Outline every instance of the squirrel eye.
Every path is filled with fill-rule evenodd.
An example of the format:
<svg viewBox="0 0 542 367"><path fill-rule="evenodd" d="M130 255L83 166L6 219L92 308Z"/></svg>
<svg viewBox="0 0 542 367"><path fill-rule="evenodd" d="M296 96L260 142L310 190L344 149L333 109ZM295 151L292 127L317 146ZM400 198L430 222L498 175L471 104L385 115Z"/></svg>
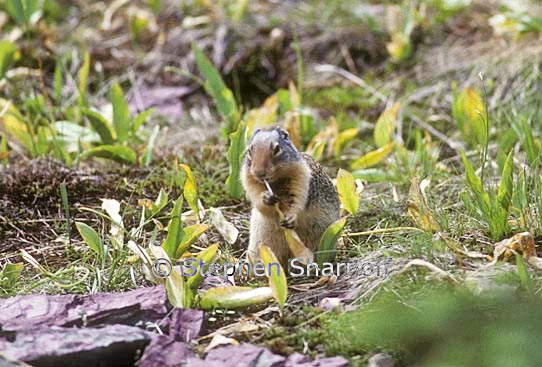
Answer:
<svg viewBox="0 0 542 367"><path fill-rule="evenodd" d="M273 154L276 155L278 155L280 153L281 149L279 144L276 144L273 150Z"/></svg>

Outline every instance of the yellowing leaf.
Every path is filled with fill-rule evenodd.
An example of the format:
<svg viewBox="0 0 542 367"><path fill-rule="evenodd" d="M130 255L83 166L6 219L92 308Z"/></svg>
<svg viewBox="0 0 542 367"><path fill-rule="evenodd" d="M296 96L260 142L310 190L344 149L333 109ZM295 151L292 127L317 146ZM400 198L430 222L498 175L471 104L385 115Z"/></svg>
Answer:
<svg viewBox="0 0 542 367"><path fill-rule="evenodd" d="M190 297L190 292L188 288L185 283L184 277L173 267L171 273L166 280L166 288L168 299L173 307L182 308L188 308L191 306L190 301L192 297Z"/></svg>
<svg viewBox="0 0 542 367"><path fill-rule="evenodd" d="M260 256L262 261L265 265L266 269L269 269L270 274L268 274L269 280L269 284L273 292L273 294L281 309L282 310L286 301L288 292L286 277L286 275L283 269L275 255L269 247L265 245L261 244L260 247Z"/></svg>
<svg viewBox="0 0 542 367"><path fill-rule="evenodd" d="M231 223L226 220L220 209L214 208L209 208L209 215L211 223L218 231L226 241L227 243L231 244L235 243L237 239L239 234L239 230Z"/></svg>
<svg viewBox="0 0 542 367"><path fill-rule="evenodd" d="M194 224L194 225L183 228L184 235L175 253L175 258L180 258L201 235L208 229L208 225L204 224Z"/></svg>
<svg viewBox="0 0 542 367"><path fill-rule="evenodd" d="M395 130L397 124L399 113L400 107L400 103L398 102L392 106L384 111L379 117L375 126L374 133L374 137L375 143L379 148L384 146L389 143L393 141L393 134Z"/></svg>
<svg viewBox="0 0 542 367"><path fill-rule="evenodd" d="M369 168L381 162L393 149L395 144L393 141L387 144L358 158L351 162L350 167L353 170Z"/></svg>
<svg viewBox="0 0 542 367"><path fill-rule="evenodd" d="M412 55L412 44L410 40L407 36L402 33L395 32L391 34L391 42L386 43L386 48L391 57L393 62L398 63L407 59Z"/></svg>
<svg viewBox="0 0 542 367"><path fill-rule="evenodd" d="M284 229L284 234L291 252L293 256L293 258L300 259L302 263L309 263L313 262L314 258L314 254L310 249L305 246L295 231L290 229Z"/></svg>
<svg viewBox="0 0 542 367"><path fill-rule="evenodd" d="M418 228L431 233L440 231L440 226L434 217L432 211L428 205L424 191L425 185L421 186L418 178L414 176L411 180L411 184L409 192L410 196L408 203L408 214L416 224Z"/></svg>
<svg viewBox="0 0 542 367"><path fill-rule="evenodd" d="M110 232L111 238L113 245L117 248L121 248L124 243L124 228L122 216L120 214L120 204L117 200L111 199L102 199L102 204L101 208L108 214L112 221L111 226Z"/></svg>
<svg viewBox="0 0 542 367"><path fill-rule="evenodd" d="M357 213L359 205L359 194L357 193L355 179L351 173L340 168L337 177L337 188L340 200L344 208L351 214L355 216Z"/></svg>
<svg viewBox="0 0 542 367"><path fill-rule="evenodd" d="M191 169L188 165L184 164L179 165L183 168L187 175L183 190L183 194L188 204L193 211L199 216L198 196L197 187L196 181Z"/></svg>
<svg viewBox="0 0 542 367"><path fill-rule="evenodd" d="M25 149L33 154L35 149L33 145L31 136L23 117L17 108L13 105L11 101L0 98L0 131L7 134L10 139L9 140L13 139Z"/></svg>
<svg viewBox="0 0 542 367"><path fill-rule="evenodd" d="M276 93L266 99L261 107L252 109L247 112L246 122L249 136L255 128L266 127L272 124L276 121L279 104L278 99Z"/></svg>
<svg viewBox="0 0 542 367"><path fill-rule="evenodd" d="M337 139L334 144L335 156L339 157L345 145L352 140L358 135L358 129L356 128L351 128L340 132Z"/></svg>
<svg viewBox="0 0 542 367"><path fill-rule="evenodd" d="M326 262L330 262L334 258L335 252L335 245L346 222L346 216L333 223L327 228L323 234L319 244L317 255L317 261L320 266Z"/></svg>
<svg viewBox="0 0 542 367"><path fill-rule="evenodd" d="M452 109L452 115L458 126L464 139L471 145L479 144L483 146L486 144L488 138L486 129L487 129L486 123L482 117L484 112L484 104L479 93L472 88L468 87L456 96L455 97Z"/></svg>
<svg viewBox="0 0 542 367"><path fill-rule="evenodd" d="M229 287L219 287L208 289L201 294L199 305L204 310L212 310L218 308L229 308L227 309L246 307L267 302L273 298L273 290L269 287L262 287L256 288L246 287L233 286Z"/></svg>
<svg viewBox="0 0 542 367"><path fill-rule="evenodd" d="M205 264L210 264L215 257L218 250L219 246L218 244L213 244L200 252L196 258L196 264L200 264L200 260ZM204 279L202 274L199 270L195 275L189 277L186 284L188 288L195 290L202 284ZM208 265L202 269L204 272L207 271Z"/></svg>

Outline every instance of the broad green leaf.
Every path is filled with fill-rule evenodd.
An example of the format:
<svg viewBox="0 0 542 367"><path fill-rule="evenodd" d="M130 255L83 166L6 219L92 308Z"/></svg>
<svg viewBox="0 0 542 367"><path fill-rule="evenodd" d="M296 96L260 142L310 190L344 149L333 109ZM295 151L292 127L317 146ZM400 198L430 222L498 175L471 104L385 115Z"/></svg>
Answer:
<svg viewBox="0 0 542 367"><path fill-rule="evenodd" d="M230 135L230 146L227 153L227 159L229 163L229 167L230 173L226 181L226 185L228 189L229 194L235 198L240 198L243 193L243 189L240 178L240 174L245 148L245 143L244 134L245 126L242 121L235 132Z"/></svg>
<svg viewBox="0 0 542 367"><path fill-rule="evenodd" d="M339 196L339 198L343 206L350 214L355 216L357 213L359 205L359 195L356 189L355 179L351 173L343 169L339 169L337 177L337 189Z"/></svg>
<svg viewBox="0 0 542 367"><path fill-rule="evenodd" d="M174 206L171 212L170 219L168 226L168 232L166 238L162 244L162 248L165 250L169 257L175 260L177 259L175 256L178 246L181 242L184 236L184 232L182 226L181 217L181 213L183 201L183 197L179 195L179 198L175 201Z"/></svg>
<svg viewBox="0 0 542 367"><path fill-rule="evenodd" d="M462 133L464 139L471 145L479 144L485 146L488 138L486 129L487 127L482 115L484 112L484 104L478 92L469 87L455 96L454 102L452 108L452 115L457 124L459 129Z"/></svg>
<svg viewBox="0 0 542 367"><path fill-rule="evenodd" d="M4 41L0 41L0 79L2 79L9 68L16 58L18 50L16 45L12 43L7 40L2 40Z"/></svg>
<svg viewBox="0 0 542 367"><path fill-rule="evenodd" d="M220 75L216 69L200 49L193 42L192 48L197 66L205 81L204 87L207 92L214 100L217 105L217 109L226 121L227 123L226 127L223 129L223 133L226 137L235 131L240 120L241 116L236 103L235 99L231 90L227 88Z"/></svg>
<svg viewBox="0 0 542 367"><path fill-rule="evenodd" d="M184 164L179 165L183 168L186 174L186 178L183 189L183 194L185 199L192 210L199 216L198 198L197 185L195 178L191 169L188 165Z"/></svg>
<svg viewBox="0 0 542 367"><path fill-rule="evenodd" d="M391 142L387 144L358 158L351 162L350 168L354 170L368 168L373 166L381 162L385 157L389 155L395 146L395 142Z"/></svg>
<svg viewBox="0 0 542 367"><path fill-rule="evenodd" d="M20 278L23 268L24 268L23 263L6 263L3 269L0 273L0 288L12 288L17 282Z"/></svg>
<svg viewBox="0 0 542 367"><path fill-rule="evenodd" d="M56 121L52 126L55 130L57 138L63 145L67 152L73 153L75 152L79 152L82 145L87 146L100 140L99 135L86 126L82 126L76 123L69 121Z"/></svg>
<svg viewBox="0 0 542 367"><path fill-rule="evenodd" d="M313 156L314 159L319 160L322 158L325 146L326 146L326 141L322 140L320 140L313 145L310 155Z"/></svg>
<svg viewBox="0 0 542 367"><path fill-rule="evenodd" d="M78 99L78 104L79 112L82 113L82 107L87 105L86 98L86 93L88 76L90 69L90 57L89 53L85 50L84 56L84 60L82 65L78 72L78 80L79 78L78 86L78 90L79 94Z"/></svg>
<svg viewBox="0 0 542 367"><path fill-rule="evenodd" d="M267 269L269 269L270 274L268 274L269 280L269 284L273 292L274 296L282 311L287 298L288 291L286 275L276 256L268 246L264 245L260 245L260 256L262 261Z"/></svg>
<svg viewBox="0 0 542 367"><path fill-rule="evenodd" d="M112 85L110 92L110 101L113 107L113 124L119 143L124 143L128 138L131 131L130 126L130 118L128 105L123 91L119 84L117 83Z"/></svg>
<svg viewBox="0 0 542 367"><path fill-rule="evenodd" d="M82 159L85 160L92 157L103 158L117 161L123 163L133 164L136 162L137 158L135 151L130 148L125 146L115 145L102 145L97 147L92 148L84 152L81 156Z"/></svg>
<svg viewBox="0 0 542 367"><path fill-rule="evenodd" d="M199 305L202 310L212 310L218 308L224 308L228 309L239 308L265 303L274 298L272 289L269 287L261 287L257 288L234 286L229 287L217 287L206 290L201 295Z"/></svg>
<svg viewBox="0 0 542 367"><path fill-rule="evenodd" d="M166 288L168 299L170 303L173 307L180 308L190 308L192 296L190 295L191 291L187 287L183 276L173 267L171 273L166 280Z"/></svg>
<svg viewBox="0 0 542 367"><path fill-rule="evenodd" d="M472 191L474 193L478 203L478 207L481 211L486 217L490 217L490 199L488 193L484 190L483 185L480 178L476 174L474 170L468 161L463 151L461 151L461 158L463 162L465 168L466 174L466 180L468 185Z"/></svg>
<svg viewBox="0 0 542 367"><path fill-rule="evenodd" d="M357 179L365 180L369 182L398 182L401 180L397 176L388 170L372 168L357 170L352 172L353 176Z"/></svg>
<svg viewBox="0 0 542 367"><path fill-rule="evenodd" d="M142 112L135 116L132 122L132 134L135 136L137 133L142 124L154 113L155 109L156 108L151 108Z"/></svg>
<svg viewBox="0 0 542 367"><path fill-rule="evenodd" d="M400 107L400 103L398 102L392 106L384 111L379 117L375 126L374 133L374 137L375 143L379 148L384 146L389 143L393 141L393 134L395 130L397 124L399 113Z"/></svg>
<svg viewBox="0 0 542 367"><path fill-rule="evenodd" d="M195 267L197 263L198 270L199 270L200 259L204 264L210 264L216 256L219 246L218 244L214 244L201 251L196 258ZM189 289L195 290L202 284L204 279L202 273L198 271L196 274L192 276L188 277L186 284ZM208 265L203 268L203 272L207 271Z"/></svg>
<svg viewBox="0 0 542 367"><path fill-rule="evenodd" d="M99 235L94 229L84 223L80 222L75 222L76 226L79 233L85 242L90 248L94 252L101 257L103 254L103 245Z"/></svg>
<svg viewBox="0 0 542 367"><path fill-rule="evenodd" d="M96 111L88 109L83 109L83 113L88 119L94 129L98 134L103 144L112 145L115 141L115 133L111 125L106 118Z"/></svg>
<svg viewBox="0 0 542 367"><path fill-rule="evenodd" d="M153 206L151 212L151 216L153 216L160 212L167 204L168 202L168 195L166 191L162 188L161 188L157 197L157 198L153 204Z"/></svg>
<svg viewBox="0 0 542 367"><path fill-rule="evenodd" d="M6 0L5 3L6 9L10 16L20 25L27 25L33 23L37 21L36 15L39 15L39 4L38 0Z"/></svg>
<svg viewBox="0 0 542 367"><path fill-rule="evenodd" d="M509 153L504 165L500 184L498 190L497 197L497 201L501 207L501 208L505 210L507 215L510 206L511 200L513 193L513 148Z"/></svg>
<svg viewBox="0 0 542 367"><path fill-rule="evenodd" d="M177 248L175 254L175 258L180 258L190 247L208 228L208 224L194 224L183 229L184 234L182 239Z"/></svg>
<svg viewBox="0 0 542 367"><path fill-rule="evenodd" d="M336 243L344 226L346 222L346 216L329 225L328 227L324 232L320 240L317 254L317 261L320 267L323 263L332 261L335 255L335 251Z"/></svg>

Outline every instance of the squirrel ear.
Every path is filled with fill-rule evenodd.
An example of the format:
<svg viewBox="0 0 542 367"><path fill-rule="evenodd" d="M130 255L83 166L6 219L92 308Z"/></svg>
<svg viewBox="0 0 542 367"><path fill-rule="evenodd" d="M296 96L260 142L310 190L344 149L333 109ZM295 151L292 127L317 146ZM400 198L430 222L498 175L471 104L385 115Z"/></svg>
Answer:
<svg viewBox="0 0 542 367"><path fill-rule="evenodd" d="M280 127L277 127L277 132L278 130L279 135L281 138L286 140L289 139L289 133L287 131Z"/></svg>

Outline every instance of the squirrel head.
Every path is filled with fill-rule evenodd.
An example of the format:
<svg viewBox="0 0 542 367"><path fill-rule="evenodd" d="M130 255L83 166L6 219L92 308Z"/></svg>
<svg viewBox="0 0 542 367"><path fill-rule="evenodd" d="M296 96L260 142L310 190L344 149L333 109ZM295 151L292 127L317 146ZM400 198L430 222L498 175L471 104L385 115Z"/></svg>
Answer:
<svg viewBox="0 0 542 367"><path fill-rule="evenodd" d="M288 132L280 127L270 130L265 130L257 129L253 134L246 152L245 161L249 173L256 179L261 182L265 181L272 182L283 175L287 173L292 161L296 161L300 160L300 154L291 142Z"/></svg>

